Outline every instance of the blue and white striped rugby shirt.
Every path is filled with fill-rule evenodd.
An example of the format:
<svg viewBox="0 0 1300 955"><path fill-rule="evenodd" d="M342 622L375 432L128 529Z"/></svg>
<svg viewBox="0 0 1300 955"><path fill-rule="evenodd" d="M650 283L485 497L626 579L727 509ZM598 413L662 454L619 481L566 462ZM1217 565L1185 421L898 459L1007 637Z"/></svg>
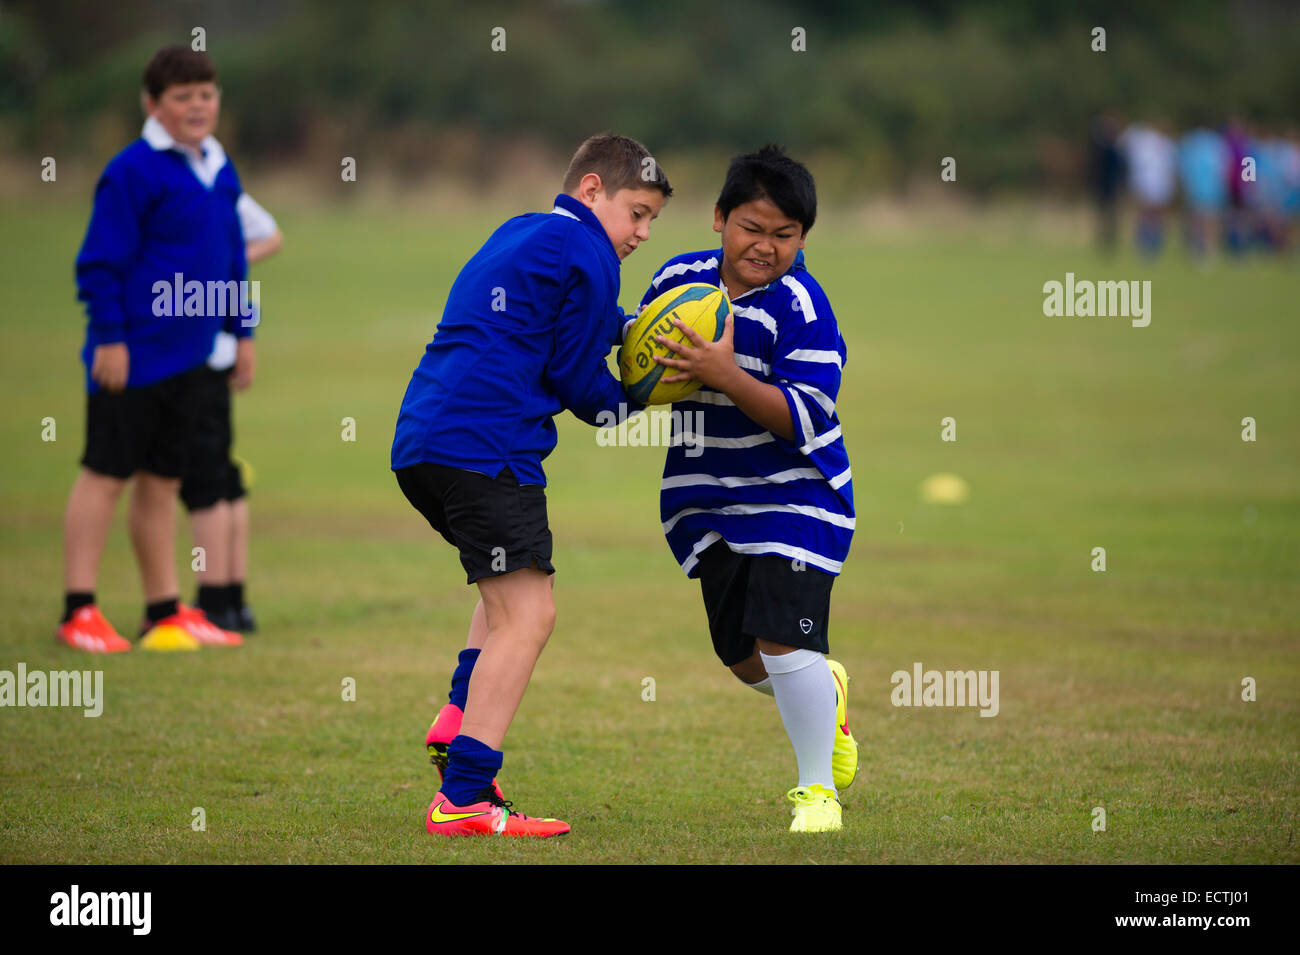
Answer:
<svg viewBox="0 0 1300 955"><path fill-rule="evenodd" d="M855 524L850 466L835 407L847 350L825 293L805 268L801 251L791 269L778 279L733 299L735 361L753 376L784 391L796 436L790 442L764 429L739 410L727 396L706 386L672 408L693 415L674 415L671 445L667 453L661 490L661 522L671 550L689 577L698 576L698 554L720 538L738 553L787 557L833 575L839 574L848 553ZM676 286L698 281L720 286L721 249L680 255L669 260L655 275L640 307ZM684 421L696 431L683 440Z"/></svg>

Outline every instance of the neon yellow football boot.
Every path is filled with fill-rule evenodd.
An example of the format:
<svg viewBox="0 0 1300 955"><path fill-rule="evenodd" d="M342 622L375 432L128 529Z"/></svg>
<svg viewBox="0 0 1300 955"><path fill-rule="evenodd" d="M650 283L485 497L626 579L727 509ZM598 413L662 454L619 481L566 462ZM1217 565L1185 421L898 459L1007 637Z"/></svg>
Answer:
<svg viewBox="0 0 1300 955"><path fill-rule="evenodd" d="M836 688L836 720L835 741L832 756L833 781L838 791L848 788L855 779L858 768L858 746L848 726L847 713L847 689L849 678L842 664L828 658L827 662L832 672Z"/></svg>
<svg viewBox="0 0 1300 955"><path fill-rule="evenodd" d="M790 827L790 832L820 832L842 830L842 809L835 792L829 790L817 783L807 787L797 787L787 792L787 797L794 805L792 812L793 820Z"/></svg>

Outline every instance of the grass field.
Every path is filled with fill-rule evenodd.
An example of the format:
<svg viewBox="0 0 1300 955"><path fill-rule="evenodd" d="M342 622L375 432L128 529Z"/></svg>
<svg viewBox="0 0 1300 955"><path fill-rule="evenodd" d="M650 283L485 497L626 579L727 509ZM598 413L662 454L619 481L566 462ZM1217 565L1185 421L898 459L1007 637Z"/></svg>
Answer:
<svg viewBox="0 0 1300 955"><path fill-rule="evenodd" d="M98 720L69 709L0 709L0 862L951 862L1296 863L1300 718L1300 275L1294 265L1255 262L1198 272L1174 254L1153 265L1003 231L914 234L895 242L846 218L818 223L806 252L836 311L850 354L838 407L853 464L858 523L852 555L834 591L831 647L853 676L851 720L862 749L862 774L845 796L845 831L823 838L786 833L794 762L771 699L743 691L712 655L698 589L674 564L656 520L661 448L598 448L592 430L566 415L548 469L560 620L507 742L503 785L525 811L566 817L574 832L560 842L434 841L422 825L438 777L423 755L423 734L441 701L474 602L455 556L404 501L387 467L396 409L456 271L497 221L360 207L278 208L286 251L256 269L265 308L256 385L237 401L238 452L256 466L251 597L263 628L243 650L93 659L56 647L51 638L61 598L61 520L83 442L82 322L71 269L89 210L79 197L10 203L0 234L4 348L0 355L0 440L8 451L0 489L0 669L102 668L106 700ZM1152 280L1152 321L1044 317L1042 286L1070 270L1079 278ZM894 708L889 674L920 661L926 668L999 670L1000 710ZM633 307L653 270L672 253L713 245L706 210L670 205L648 244L625 264L622 304ZM100 574L99 601L120 630L131 629L142 611L121 511ZM973 495L959 508L921 504L918 483L943 470L966 477ZM956 418L957 442L939 440L943 417ZM41 442L44 417L57 419L57 441ZM1258 441L1241 440L1244 416L1256 418ZM1257 701L1241 701L1242 678L1257 681ZM343 417L356 419L356 442L341 441ZM1107 571L1090 570L1096 546L1106 547ZM341 681L356 679L356 702L342 701ZM1095 806L1107 811L1106 831L1091 829ZM655 701L642 701L643 678L656 680ZM192 830L193 808L205 809L206 831Z"/></svg>

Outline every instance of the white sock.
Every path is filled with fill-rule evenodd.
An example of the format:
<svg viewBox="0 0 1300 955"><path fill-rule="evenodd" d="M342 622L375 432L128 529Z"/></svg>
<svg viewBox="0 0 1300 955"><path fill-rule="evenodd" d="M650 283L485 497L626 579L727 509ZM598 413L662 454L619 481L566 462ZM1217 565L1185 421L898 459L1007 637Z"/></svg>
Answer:
<svg viewBox="0 0 1300 955"><path fill-rule="evenodd" d="M770 676L756 683L747 683L737 675L737 677L743 685L769 696L775 696L771 681Z"/></svg>
<svg viewBox="0 0 1300 955"><path fill-rule="evenodd" d="M832 755L835 739L835 693L834 678L823 656L812 650L801 649L785 654L771 656L760 652L761 659L769 675L776 703L797 758L800 788L818 784L833 792Z"/></svg>

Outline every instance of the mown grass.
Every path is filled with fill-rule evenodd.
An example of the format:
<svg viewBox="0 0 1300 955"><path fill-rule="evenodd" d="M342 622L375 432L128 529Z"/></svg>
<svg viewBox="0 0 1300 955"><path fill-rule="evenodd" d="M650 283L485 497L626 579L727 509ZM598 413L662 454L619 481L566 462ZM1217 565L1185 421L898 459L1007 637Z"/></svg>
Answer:
<svg viewBox="0 0 1300 955"><path fill-rule="evenodd" d="M698 589L673 564L656 522L660 448L599 448L590 429L566 416L548 469L560 621L508 740L503 782L522 809L566 817L575 829L563 842L432 841L421 825L437 776L423 757L422 734L441 700L473 603L455 556L407 505L387 468L396 407L457 269L497 221L363 207L275 208L288 239L284 254L258 268L265 309L258 384L237 402L238 451L255 465L252 599L264 628L242 651L91 659L55 647L50 638L61 595L61 516L82 444L81 319L71 272L87 211L76 196L13 205L1 231L5 347L0 354L0 440L9 451L0 484L0 669L102 668L107 699L100 719L58 709L0 709L0 860L7 862L1295 862L1299 703L1300 433L1295 268L1268 262L1198 272L1177 259L1100 261L1082 248L1003 234L954 234L896 243L831 214L809 236L808 262L830 296L850 349L839 409L853 462L859 520L852 556L835 589L832 648L853 675L852 722L862 748L862 776L847 793L843 834L801 839L784 831L794 763L771 699L742 691L711 655ZM1069 271L1080 277L1153 280L1152 323L1043 317L1041 284ZM893 707L889 674L917 661L929 668L1000 670L1000 713ZM625 264L623 304L632 307L664 257L712 243L707 214L670 205L648 245ZM140 616L138 584L120 516L105 557L99 592L106 614L125 632ZM948 509L920 502L917 484L936 471L959 472L973 487L968 503ZM958 441L940 442L940 418L956 418ZM1241 441L1242 417L1257 419L1258 441ZM43 417L56 418L58 441L40 441ZM1107 548L1107 572L1090 570L1095 546ZM342 417L356 419L357 441L340 440ZM1242 702L1241 680L1254 677L1259 699ZM1106 832L1091 830L1093 807L1107 809ZM191 829L193 808L206 810L206 832ZM356 702L341 700L345 677L356 680ZM655 700L642 700L644 678L655 679Z"/></svg>

